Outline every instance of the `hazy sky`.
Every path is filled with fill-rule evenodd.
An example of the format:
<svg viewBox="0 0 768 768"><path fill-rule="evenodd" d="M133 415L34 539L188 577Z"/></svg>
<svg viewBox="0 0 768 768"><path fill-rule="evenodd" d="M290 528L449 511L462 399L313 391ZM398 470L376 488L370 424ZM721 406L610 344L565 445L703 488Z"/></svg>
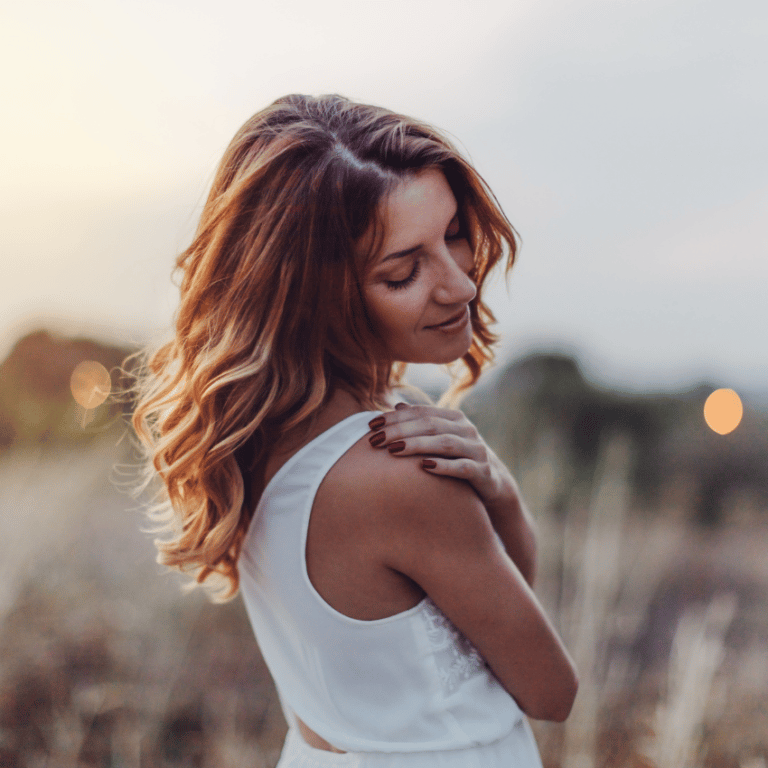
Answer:
<svg viewBox="0 0 768 768"><path fill-rule="evenodd" d="M442 2L423 0L236 1L232 0L31 0L4 4L0 48L3 118L0 129L2 279L0 283L0 355L17 333L43 323L107 337L140 340L168 328L176 296L169 277L174 256L186 246L215 164L235 130L252 113L285 92L337 92L415 115L445 128L457 138L494 189L524 242L507 294L497 285L491 297L509 352L519 353L537 344L580 351L594 376L635 388L682 386L704 375L740 390L768 390L768 150L768 4L763 0L549 0Z"/></svg>

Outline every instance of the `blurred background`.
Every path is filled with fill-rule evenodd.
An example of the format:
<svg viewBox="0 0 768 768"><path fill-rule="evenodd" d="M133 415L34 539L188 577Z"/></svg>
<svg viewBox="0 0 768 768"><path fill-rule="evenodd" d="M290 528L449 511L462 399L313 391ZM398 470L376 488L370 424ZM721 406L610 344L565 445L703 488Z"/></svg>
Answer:
<svg viewBox="0 0 768 768"><path fill-rule="evenodd" d="M187 246L218 159L235 131L254 112L286 92L335 92L420 117L450 132L486 179L521 235L523 247L508 284L497 278L488 292L502 338L498 363L463 406L514 470L540 523L540 595L577 657L583 680L574 714L565 726L536 726L546 766L695 765L764 768L768 759L768 529L768 353L766 349L768 257L768 5L752 0L548 0L263 2L176 0L35 0L3 4L0 80L5 118L0 125L0 241L3 250L0 321L0 766L273 766L285 727L239 601L214 607L201 594L181 595L178 579L161 573L137 503L126 493L137 475L123 407L109 396L125 354L169 334L178 294L170 278L174 257ZM440 371L417 366L412 379L434 394L446 383Z"/></svg>

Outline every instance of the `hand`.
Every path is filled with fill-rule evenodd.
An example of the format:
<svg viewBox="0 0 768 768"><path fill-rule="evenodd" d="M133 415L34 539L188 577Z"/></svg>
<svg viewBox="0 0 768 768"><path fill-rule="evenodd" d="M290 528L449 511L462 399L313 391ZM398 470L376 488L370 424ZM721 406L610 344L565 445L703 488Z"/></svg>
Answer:
<svg viewBox="0 0 768 768"><path fill-rule="evenodd" d="M463 479L471 484L489 512L512 504L519 504L517 487L510 473L481 437L476 428L461 411L421 405L411 406L401 403L394 410L372 420L369 424L373 432L369 440L374 448L387 450L395 456L422 455L422 469L431 473Z"/></svg>
<svg viewBox="0 0 768 768"><path fill-rule="evenodd" d="M473 424L459 411L429 406L398 404L394 410L373 419L369 424L373 433L369 439L375 449L387 449L395 456L418 455L424 456L421 463L423 469L431 473L464 479L472 485L488 513L489 517L507 552L529 584L533 584L536 567L535 525L521 498L514 478L482 438Z"/></svg>

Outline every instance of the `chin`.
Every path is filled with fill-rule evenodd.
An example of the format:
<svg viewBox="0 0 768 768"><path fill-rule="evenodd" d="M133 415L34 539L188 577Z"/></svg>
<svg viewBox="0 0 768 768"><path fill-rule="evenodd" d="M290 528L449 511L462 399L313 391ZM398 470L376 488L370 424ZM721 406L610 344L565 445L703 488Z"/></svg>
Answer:
<svg viewBox="0 0 768 768"><path fill-rule="evenodd" d="M454 354L442 356L435 356L426 362L438 365L448 365L457 361L461 359L465 355L468 350L468 348L457 354Z"/></svg>
<svg viewBox="0 0 768 768"><path fill-rule="evenodd" d="M421 354L414 354L407 357L401 358L403 362L418 364L424 364L447 365L461 359L470 350L472 338L465 344L451 346L452 348L426 350Z"/></svg>

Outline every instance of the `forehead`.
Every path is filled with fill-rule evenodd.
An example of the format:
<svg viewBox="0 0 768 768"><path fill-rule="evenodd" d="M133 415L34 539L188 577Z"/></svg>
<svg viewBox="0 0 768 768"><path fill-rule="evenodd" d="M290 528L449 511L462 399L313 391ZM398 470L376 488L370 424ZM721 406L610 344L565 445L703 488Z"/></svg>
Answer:
<svg viewBox="0 0 768 768"><path fill-rule="evenodd" d="M409 248L419 244L422 239L438 234L442 235L442 231L456 212L456 199L442 171L435 169L428 169L404 178L398 182L380 204L380 213L383 226L383 253Z"/></svg>
<svg viewBox="0 0 768 768"><path fill-rule="evenodd" d="M431 237L442 236L446 227L456 212L456 199L443 173L438 169L427 169L398 179L379 203L374 220L358 243L357 253L368 263L369 268L385 259L388 254L422 245Z"/></svg>

